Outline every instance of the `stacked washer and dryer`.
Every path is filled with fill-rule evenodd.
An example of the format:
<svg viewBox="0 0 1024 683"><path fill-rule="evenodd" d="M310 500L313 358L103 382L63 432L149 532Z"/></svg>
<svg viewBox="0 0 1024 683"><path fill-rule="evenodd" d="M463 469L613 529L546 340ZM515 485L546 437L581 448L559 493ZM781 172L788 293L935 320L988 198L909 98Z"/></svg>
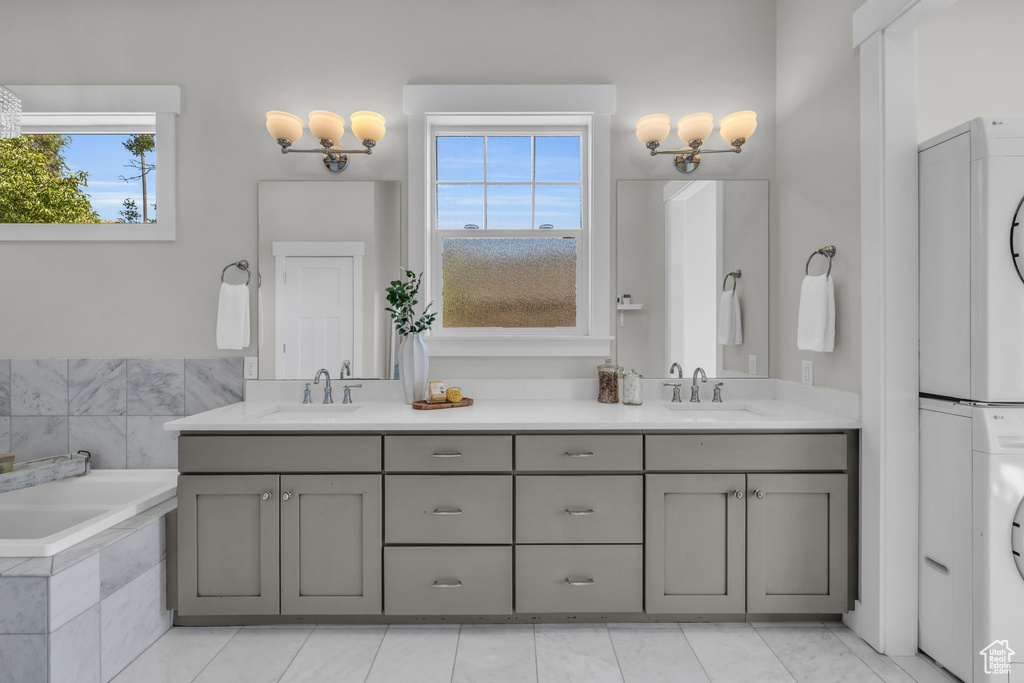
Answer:
<svg viewBox="0 0 1024 683"><path fill-rule="evenodd" d="M919 649L967 683L1024 683L1024 365L1024 118L976 119L920 145L920 440Z"/></svg>

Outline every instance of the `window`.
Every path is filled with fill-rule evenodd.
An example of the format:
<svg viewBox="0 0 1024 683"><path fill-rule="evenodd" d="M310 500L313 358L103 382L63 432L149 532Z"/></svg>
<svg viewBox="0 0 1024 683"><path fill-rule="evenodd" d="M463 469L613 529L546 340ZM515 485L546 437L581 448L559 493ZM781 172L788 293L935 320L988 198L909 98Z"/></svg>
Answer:
<svg viewBox="0 0 1024 683"><path fill-rule="evenodd" d="M588 214L585 210L588 191L585 147L587 127L477 130L471 134L464 128L434 129L433 252L439 255L433 266L433 278L440 283L441 300L435 325L438 332L450 334L579 334L586 319L586 291Z"/></svg>
<svg viewBox="0 0 1024 683"><path fill-rule="evenodd" d="M408 263L412 269L425 272L425 301L432 301L439 316L427 336L432 355L585 355L605 357L610 351L610 261L608 137L613 86L405 86L405 104L410 117L410 233Z"/></svg>
<svg viewBox="0 0 1024 683"><path fill-rule="evenodd" d="M0 142L0 155L5 162L0 170L0 240L18 241L173 240L175 235L174 119L181 97L177 86L11 86L23 101L22 137Z"/></svg>

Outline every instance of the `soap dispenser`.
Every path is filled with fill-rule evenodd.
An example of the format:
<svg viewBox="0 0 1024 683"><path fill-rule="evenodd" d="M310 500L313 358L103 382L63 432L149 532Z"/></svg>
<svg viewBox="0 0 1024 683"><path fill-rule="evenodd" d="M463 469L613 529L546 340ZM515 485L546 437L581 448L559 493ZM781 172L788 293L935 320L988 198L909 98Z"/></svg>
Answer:
<svg viewBox="0 0 1024 683"><path fill-rule="evenodd" d="M642 405L642 375L639 374L632 368L629 372L623 375L623 397L622 402L626 405Z"/></svg>

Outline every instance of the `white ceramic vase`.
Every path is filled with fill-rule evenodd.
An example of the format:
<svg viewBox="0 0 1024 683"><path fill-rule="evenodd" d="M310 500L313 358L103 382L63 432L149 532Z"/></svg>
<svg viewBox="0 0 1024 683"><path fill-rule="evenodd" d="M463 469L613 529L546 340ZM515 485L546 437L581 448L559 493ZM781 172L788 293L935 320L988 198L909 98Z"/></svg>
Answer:
<svg viewBox="0 0 1024 683"><path fill-rule="evenodd" d="M423 400L427 389L429 357L427 347L420 332L403 337L398 353L399 376L402 386L405 402L410 405L417 400Z"/></svg>

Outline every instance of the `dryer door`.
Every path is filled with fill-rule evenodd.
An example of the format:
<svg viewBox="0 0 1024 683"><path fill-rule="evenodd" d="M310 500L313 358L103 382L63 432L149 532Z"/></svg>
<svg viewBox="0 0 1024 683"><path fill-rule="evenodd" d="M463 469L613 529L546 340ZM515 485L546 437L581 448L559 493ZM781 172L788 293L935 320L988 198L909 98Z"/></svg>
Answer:
<svg viewBox="0 0 1024 683"><path fill-rule="evenodd" d="M1011 549L1018 571L1024 580L1024 501L1023 499L1017 509L1016 514L1011 527Z"/></svg>

